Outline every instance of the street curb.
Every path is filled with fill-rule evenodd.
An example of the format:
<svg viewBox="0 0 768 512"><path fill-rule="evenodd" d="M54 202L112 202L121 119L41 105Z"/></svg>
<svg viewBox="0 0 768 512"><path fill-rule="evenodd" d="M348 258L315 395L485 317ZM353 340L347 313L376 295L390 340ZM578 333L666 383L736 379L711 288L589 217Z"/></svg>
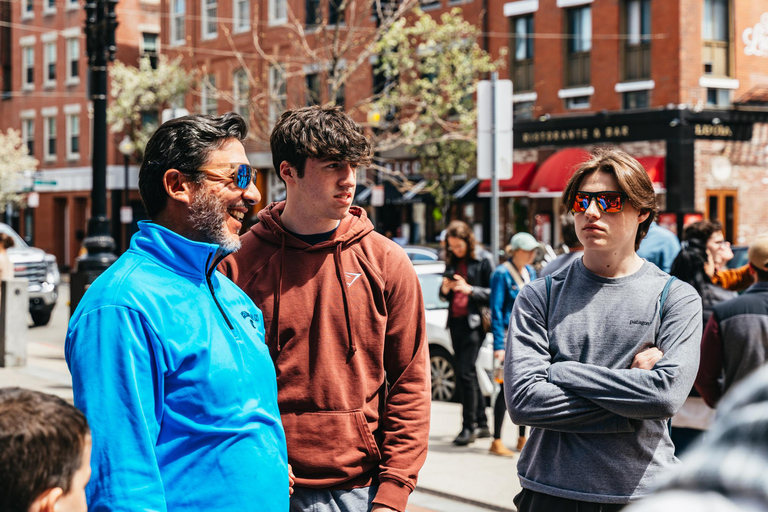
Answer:
<svg viewBox="0 0 768 512"><path fill-rule="evenodd" d="M467 504L473 506L496 512L517 512L517 508L508 508L479 501L460 496L455 495L441 491L422 487L417 485L416 490L425 494L429 494L438 497Z"/></svg>

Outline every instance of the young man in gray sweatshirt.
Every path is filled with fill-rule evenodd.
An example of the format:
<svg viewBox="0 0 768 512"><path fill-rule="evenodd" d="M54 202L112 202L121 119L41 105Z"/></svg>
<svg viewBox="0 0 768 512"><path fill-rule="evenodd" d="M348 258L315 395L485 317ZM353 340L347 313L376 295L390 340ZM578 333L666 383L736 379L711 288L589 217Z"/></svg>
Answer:
<svg viewBox="0 0 768 512"><path fill-rule="evenodd" d="M659 474L677 463L666 422L683 405L697 373L701 335L701 301L694 288L678 280L670 282L670 276L635 254L658 208L652 184L642 166L625 152L604 149L579 168L568 182L562 204L574 214L577 235L584 246L584 256L546 279L539 279L522 290L515 303L509 327L505 371L505 394L513 422L534 427L517 466L523 491L513 500L519 511L614 511L649 493Z"/></svg>

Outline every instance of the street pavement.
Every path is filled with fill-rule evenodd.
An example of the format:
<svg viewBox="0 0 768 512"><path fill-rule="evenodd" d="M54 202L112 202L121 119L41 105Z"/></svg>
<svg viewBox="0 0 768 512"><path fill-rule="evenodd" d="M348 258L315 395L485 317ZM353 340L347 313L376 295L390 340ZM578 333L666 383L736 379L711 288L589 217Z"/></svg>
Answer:
<svg viewBox="0 0 768 512"><path fill-rule="evenodd" d="M434 402L432 406L428 457L419 477L418 485L409 502L408 512L460 512L515 511L512 500L520 490L516 469L517 457L499 457L488 454L491 439L481 439L467 447L457 447L451 443L461 427L461 406L454 403ZM65 283L60 288L60 297L49 326L29 328L27 343L28 353L27 366L18 368L0 368L0 387L17 386L33 389L57 395L72 402L71 380L64 357L64 343L69 314L69 285ZM508 447L516 446L517 429L507 418L503 432L503 440ZM488 409L489 420L493 412Z"/></svg>

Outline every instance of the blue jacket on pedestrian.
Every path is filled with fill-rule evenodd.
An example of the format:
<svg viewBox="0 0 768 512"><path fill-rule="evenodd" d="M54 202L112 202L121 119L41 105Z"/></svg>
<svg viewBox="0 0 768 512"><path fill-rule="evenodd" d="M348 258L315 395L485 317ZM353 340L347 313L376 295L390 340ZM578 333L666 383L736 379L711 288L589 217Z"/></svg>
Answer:
<svg viewBox="0 0 768 512"><path fill-rule="evenodd" d="M64 352L73 378L74 403L87 417L93 437L92 476L86 492L90 512L177 511L253 511L286 512L290 508L286 445L278 408L275 370L265 342L262 314L252 301L226 277L214 270L218 245L192 241L157 224L142 221L129 249L89 287L70 321Z"/></svg>
<svg viewBox="0 0 768 512"><path fill-rule="evenodd" d="M491 331L493 335L493 342L494 350L503 350L505 347L505 341L511 313L516 298L520 291L520 288L515 281L504 264L502 264L495 269L491 277L491 293L490 298L491 320ZM531 281L537 278L536 270L531 265L526 265L526 269L530 275Z"/></svg>

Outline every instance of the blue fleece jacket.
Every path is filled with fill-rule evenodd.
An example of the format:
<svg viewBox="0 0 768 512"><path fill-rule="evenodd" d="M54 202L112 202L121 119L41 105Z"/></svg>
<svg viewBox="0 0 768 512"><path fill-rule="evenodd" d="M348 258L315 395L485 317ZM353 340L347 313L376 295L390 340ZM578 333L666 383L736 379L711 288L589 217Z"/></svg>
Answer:
<svg viewBox="0 0 768 512"><path fill-rule="evenodd" d="M491 277L491 293L490 298L491 320L491 331L493 335L493 346L494 350L503 350L505 347L505 341L511 313L516 298L521 290L504 264L501 264L495 269ZM537 278L535 269L529 265L525 265L532 281Z"/></svg>
<svg viewBox="0 0 768 512"><path fill-rule="evenodd" d="M289 498L286 444L278 409L275 371L264 340L262 312L227 278L213 270L218 245L194 242L151 222L142 222L129 250L90 286L71 319L66 341L66 359L73 377L74 404L86 414L93 436L92 477L87 489L89 511L287 511Z"/></svg>

